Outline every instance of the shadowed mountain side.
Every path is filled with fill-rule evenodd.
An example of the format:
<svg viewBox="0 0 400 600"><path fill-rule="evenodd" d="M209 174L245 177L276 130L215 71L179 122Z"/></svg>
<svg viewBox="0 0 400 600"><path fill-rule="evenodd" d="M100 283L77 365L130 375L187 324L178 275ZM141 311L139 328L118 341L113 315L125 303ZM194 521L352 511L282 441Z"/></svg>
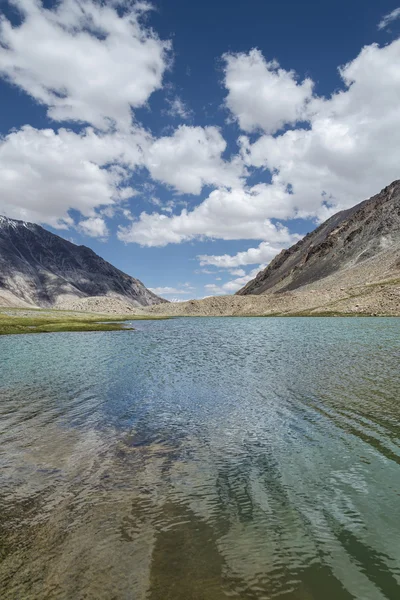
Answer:
<svg viewBox="0 0 400 600"><path fill-rule="evenodd" d="M18 306L33 305L44 307L53 306L64 299L69 300L97 296L105 296L123 300L133 306L148 306L166 302L145 287L143 283L119 270L85 246L78 246L46 230L38 225L0 216L0 299L2 304Z"/></svg>

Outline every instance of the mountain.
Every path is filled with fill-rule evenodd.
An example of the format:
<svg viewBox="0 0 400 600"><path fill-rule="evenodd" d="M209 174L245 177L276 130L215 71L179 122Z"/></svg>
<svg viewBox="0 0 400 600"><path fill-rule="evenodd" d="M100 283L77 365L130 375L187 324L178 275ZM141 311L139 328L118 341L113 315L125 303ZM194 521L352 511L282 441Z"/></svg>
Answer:
<svg viewBox="0 0 400 600"><path fill-rule="evenodd" d="M400 245L400 179L385 187L380 193L350 209L339 212L333 216L290 248L277 255L265 269L238 291L236 295L259 295L275 292L289 292L317 282L323 283L324 279L328 277L331 286L334 279L347 287L355 283L357 278L371 281L378 280L385 263L385 273L398 272L400 265L399 255Z"/></svg>
<svg viewBox="0 0 400 600"><path fill-rule="evenodd" d="M95 296L106 296L117 299L121 299L133 306L147 306L167 302L146 288L143 283L117 269L86 246L78 246L50 232L38 225L0 216L0 296L7 305L34 305L44 307L52 307L64 299L77 299Z"/></svg>

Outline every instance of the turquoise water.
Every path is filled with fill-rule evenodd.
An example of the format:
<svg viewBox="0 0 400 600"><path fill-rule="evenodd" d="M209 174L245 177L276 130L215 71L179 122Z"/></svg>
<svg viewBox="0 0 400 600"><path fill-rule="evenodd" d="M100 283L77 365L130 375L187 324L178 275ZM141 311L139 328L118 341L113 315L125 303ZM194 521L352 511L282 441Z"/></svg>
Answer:
<svg viewBox="0 0 400 600"><path fill-rule="evenodd" d="M0 595L2 599L170 600L270 599L299 600L400 599L400 319L294 318L208 318L134 322L137 331L51 334L0 337Z"/></svg>

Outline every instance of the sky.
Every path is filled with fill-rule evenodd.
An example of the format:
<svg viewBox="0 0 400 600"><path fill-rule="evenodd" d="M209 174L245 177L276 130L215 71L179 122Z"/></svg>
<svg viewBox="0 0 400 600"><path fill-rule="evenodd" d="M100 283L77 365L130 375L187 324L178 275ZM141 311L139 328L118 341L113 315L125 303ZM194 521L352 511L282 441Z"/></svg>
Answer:
<svg viewBox="0 0 400 600"><path fill-rule="evenodd" d="M339 210L353 206L400 177L400 0L337 0L333 2L286 0L203 0L197 3L184 0L125 1L61 0L56 3L31 0L2 0L0 7L0 214L37 223L75 243L84 244L170 301L236 292L276 255Z"/></svg>

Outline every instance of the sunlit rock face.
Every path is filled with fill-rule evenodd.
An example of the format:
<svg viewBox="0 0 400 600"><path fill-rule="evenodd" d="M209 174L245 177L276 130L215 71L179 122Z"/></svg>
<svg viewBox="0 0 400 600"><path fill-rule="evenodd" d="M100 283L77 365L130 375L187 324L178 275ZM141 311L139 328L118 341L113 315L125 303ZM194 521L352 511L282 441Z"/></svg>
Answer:
<svg viewBox="0 0 400 600"><path fill-rule="evenodd" d="M352 268L369 259L371 279L376 280L380 266L379 255L383 252L393 249L393 270L397 269L396 257L400 244L400 179L385 188L380 193L350 209L342 211L334 215L292 247L281 252L271 263L243 288L236 293L240 295L262 294L268 292L294 290L340 271L348 270L349 285L351 284Z"/></svg>

